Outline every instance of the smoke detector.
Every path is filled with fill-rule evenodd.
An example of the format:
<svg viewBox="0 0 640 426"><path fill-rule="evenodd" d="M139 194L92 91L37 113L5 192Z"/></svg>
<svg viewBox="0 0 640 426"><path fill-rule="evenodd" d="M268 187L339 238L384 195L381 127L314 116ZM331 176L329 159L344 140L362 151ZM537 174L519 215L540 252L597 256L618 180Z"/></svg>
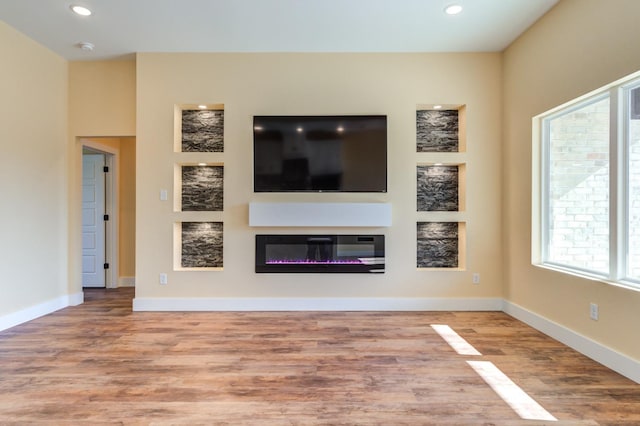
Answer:
<svg viewBox="0 0 640 426"><path fill-rule="evenodd" d="M95 47L94 44L87 42L81 42L77 44L79 48L84 51L93 51Z"/></svg>

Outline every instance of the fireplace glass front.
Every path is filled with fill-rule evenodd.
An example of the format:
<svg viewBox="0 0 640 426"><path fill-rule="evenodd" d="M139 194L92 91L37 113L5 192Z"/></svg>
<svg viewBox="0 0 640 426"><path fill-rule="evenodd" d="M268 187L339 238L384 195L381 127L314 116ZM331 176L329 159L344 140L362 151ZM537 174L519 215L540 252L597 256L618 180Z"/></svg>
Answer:
<svg viewBox="0 0 640 426"><path fill-rule="evenodd" d="M384 240L384 235L256 235L256 258L255 269L256 273L363 273L367 272L382 273L385 267Z"/></svg>

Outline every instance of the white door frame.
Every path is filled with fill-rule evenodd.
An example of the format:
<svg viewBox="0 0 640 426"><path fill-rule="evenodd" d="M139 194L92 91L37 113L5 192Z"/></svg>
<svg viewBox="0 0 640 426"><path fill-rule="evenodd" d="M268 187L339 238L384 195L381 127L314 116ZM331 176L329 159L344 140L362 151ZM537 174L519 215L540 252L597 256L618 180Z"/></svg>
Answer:
<svg viewBox="0 0 640 426"><path fill-rule="evenodd" d="M109 268L105 270L105 288L118 288L118 254L119 256L118 246L118 183L119 149L114 148L100 143L95 138L89 139L81 138L81 145L92 150L105 155L105 165L109 168L109 172L105 178L105 214L109 215L109 220L105 222L105 262L109 264Z"/></svg>

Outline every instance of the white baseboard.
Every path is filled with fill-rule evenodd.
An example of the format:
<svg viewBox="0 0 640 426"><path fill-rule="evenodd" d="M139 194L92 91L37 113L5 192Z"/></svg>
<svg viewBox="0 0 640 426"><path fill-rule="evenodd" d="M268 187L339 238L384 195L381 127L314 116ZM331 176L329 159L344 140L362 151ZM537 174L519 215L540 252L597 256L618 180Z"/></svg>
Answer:
<svg viewBox="0 0 640 426"><path fill-rule="evenodd" d="M120 277L118 280L118 287L135 287L135 277Z"/></svg>
<svg viewBox="0 0 640 426"><path fill-rule="evenodd" d="M70 306L74 306L83 303L84 299L83 293L74 293L76 294L65 295L12 313L0 316L0 331L13 327L32 320Z"/></svg>
<svg viewBox="0 0 640 426"><path fill-rule="evenodd" d="M506 313L568 346L581 353L626 377L640 384L640 362L622 354L595 341L571 330L561 325L532 312L520 306L504 300L503 311Z"/></svg>
<svg viewBox="0 0 640 426"><path fill-rule="evenodd" d="M68 306L75 306L84 303L84 295L83 291L78 293L72 294L68 296L69 300Z"/></svg>
<svg viewBox="0 0 640 426"><path fill-rule="evenodd" d="M502 306L502 299L497 298L334 298L134 298L133 303L133 311L444 311L448 310L467 311L500 311Z"/></svg>

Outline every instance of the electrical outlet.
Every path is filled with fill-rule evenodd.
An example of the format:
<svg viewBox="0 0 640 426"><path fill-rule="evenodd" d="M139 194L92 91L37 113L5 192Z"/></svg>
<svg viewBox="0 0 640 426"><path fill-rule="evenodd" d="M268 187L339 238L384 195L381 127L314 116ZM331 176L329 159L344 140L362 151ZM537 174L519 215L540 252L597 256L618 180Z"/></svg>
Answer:
<svg viewBox="0 0 640 426"><path fill-rule="evenodd" d="M479 284L480 282L480 274L478 273L473 273L472 278L472 283L475 284Z"/></svg>
<svg viewBox="0 0 640 426"><path fill-rule="evenodd" d="M590 303L590 318L593 320L598 320L599 315L599 311L598 306L596 303Z"/></svg>
<svg viewBox="0 0 640 426"><path fill-rule="evenodd" d="M159 283L162 285L166 285L168 282L168 278L166 273L160 273L159 278Z"/></svg>

